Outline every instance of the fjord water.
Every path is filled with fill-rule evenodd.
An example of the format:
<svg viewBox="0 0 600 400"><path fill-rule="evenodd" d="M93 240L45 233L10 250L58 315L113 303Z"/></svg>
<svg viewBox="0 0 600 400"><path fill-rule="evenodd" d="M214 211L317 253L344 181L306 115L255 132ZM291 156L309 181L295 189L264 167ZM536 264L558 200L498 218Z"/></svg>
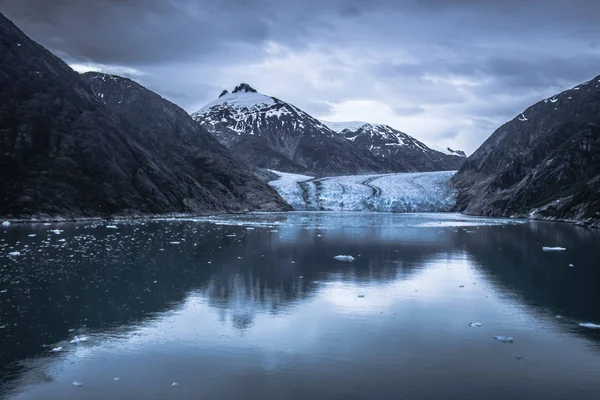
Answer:
<svg viewBox="0 0 600 400"><path fill-rule="evenodd" d="M597 231L562 223L516 221L467 217L455 214L291 213L287 214L256 214L199 219L95 223L14 224L0 230L0 397L15 399L247 399L597 399L600 392L600 330L579 326L585 322L600 324L600 235ZM353 255L353 263L334 260L336 255ZM503 343L493 338L498 335L514 337L513 343ZM543 252L542 246L567 248L557 252Z"/></svg>

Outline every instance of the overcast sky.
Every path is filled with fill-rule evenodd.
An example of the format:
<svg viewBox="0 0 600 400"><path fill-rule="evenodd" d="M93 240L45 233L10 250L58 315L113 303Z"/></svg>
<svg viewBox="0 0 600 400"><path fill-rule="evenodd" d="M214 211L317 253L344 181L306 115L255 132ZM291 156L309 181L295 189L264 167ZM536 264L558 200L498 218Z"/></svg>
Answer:
<svg viewBox="0 0 600 400"><path fill-rule="evenodd" d="M231 89L240 82L247 82L261 92L292 103L319 118L334 121L361 120L388 124L436 147L448 146L472 152L499 126L535 102L600 74L600 0L191 0L0 0L0 10L30 36L78 69L98 70L130 77L191 112L217 97L223 89Z"/></svg>

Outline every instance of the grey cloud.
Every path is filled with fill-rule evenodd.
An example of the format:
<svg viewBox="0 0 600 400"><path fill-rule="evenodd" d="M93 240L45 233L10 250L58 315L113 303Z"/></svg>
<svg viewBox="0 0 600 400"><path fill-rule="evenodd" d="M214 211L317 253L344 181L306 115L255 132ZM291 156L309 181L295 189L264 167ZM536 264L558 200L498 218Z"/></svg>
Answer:
<svg viewBox="0 0 600 400"><path fill-rule="evenodd" d="M393 110L395 114L402 116L412 116L424 113L425 109L419 106L415 105L415 106L393 107Z"/></svg>
<svg viewBox="0 0 600 400"><path fill-rule="evenodd" d="M254 0L0 0L0 9L31 37L70 62L102 64L139 70L136 80L189 110L193 110L216 97L221 90L246 80L270 94L295 103L310 112L323 115L333 112L331 105L350 100L375 100L388 104L398 118L447 119L449 124L469 120L473 125L450 126L428 134L432 140L444 138L462 142L466 150L471 150L491 133L493 124L508 120L533 102L600 74L599 25L600 2L593 0L308 0L300 1ZM276 43L284 53L273 53L269 43ZM457 79L468 84L456 86ZM273 68L273 61L281 61ZM312 57L302 58L308 52Z"/></svg>

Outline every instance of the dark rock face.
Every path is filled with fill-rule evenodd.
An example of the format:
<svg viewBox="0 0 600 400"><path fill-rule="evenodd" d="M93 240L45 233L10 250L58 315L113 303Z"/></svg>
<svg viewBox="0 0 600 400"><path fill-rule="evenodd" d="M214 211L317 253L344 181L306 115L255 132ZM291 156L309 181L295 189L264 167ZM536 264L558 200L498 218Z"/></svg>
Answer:
<svg viewBox="0 0 600 400"><path fill-rule="evenodd" d="M319 121L296 107L279 99L260 94L246 84L240 84L233 93L222 96L192 115L195 121L212 133L222 144L250 163L259 167L291 172L321 175L331 175L388 172L388 168L371 154L348 142Z"/></svg>
<svg viewBox="0 0 600 400"><path fill-rule="evenodd" d="M281 199L267 186L245 171L247 167L231 158L226 151L205 134L200 139L191 137L198 131L190 119L180 118L173 109L165 105L161 107L148 100L145 107L156 106L152 111L168 113L163 117L153 115L163 126L145 131L144 120L148 114L129 119L111 110L89 88L82 78L59 59L27 37L6 18L0 14L0 160L0 215L6 218L107 216L113 214L133 215L177 212L198 213L260 209L264 206L279 209L286 208ZM207 150L200 153L183 150L189 146L198 146ZM245 186L236 186L241 181L247 182ZM123 91L123 102L128 101Z"/></svg>
<svg viewBox="0 0 600 400"><path fill-rule="evenodd" d="M447 154L434 150L407 134L385 125L364 123L341 130L340 134L359 147L369 151L395 172L419 172L453 170L457 170L466 159L464 153L460 151Z"/></svg>
<svg viewBox="0 0 600 400"><path fill-rule="evenodd" d="M600 225L600 76L590 81L533 105L521 114L498 129L465 163L453 179L458 191L457 210L470 214L509 216L530 216L534 218L574 220Z"/></svg>

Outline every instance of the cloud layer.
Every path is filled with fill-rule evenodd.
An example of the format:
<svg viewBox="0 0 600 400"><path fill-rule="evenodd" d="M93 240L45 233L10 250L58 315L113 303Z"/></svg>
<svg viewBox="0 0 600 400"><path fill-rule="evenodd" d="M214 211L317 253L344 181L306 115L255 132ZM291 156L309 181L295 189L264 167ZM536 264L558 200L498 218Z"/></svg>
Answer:
<svg viewBox="0 0 600 400"><path fill-rule="evenodd" d="M501 124L535 102L600 74L600 2L593 0L405 0L306 0L300 1L252 0L1 0L0 10L35 40L49 48L79 70L97 70L129 76L192 112L215 98L224 89L245 81L264 93L289 101L318 117L332 121L357 120L387 123L433 146L459 148L471 152Z"/></svg>

